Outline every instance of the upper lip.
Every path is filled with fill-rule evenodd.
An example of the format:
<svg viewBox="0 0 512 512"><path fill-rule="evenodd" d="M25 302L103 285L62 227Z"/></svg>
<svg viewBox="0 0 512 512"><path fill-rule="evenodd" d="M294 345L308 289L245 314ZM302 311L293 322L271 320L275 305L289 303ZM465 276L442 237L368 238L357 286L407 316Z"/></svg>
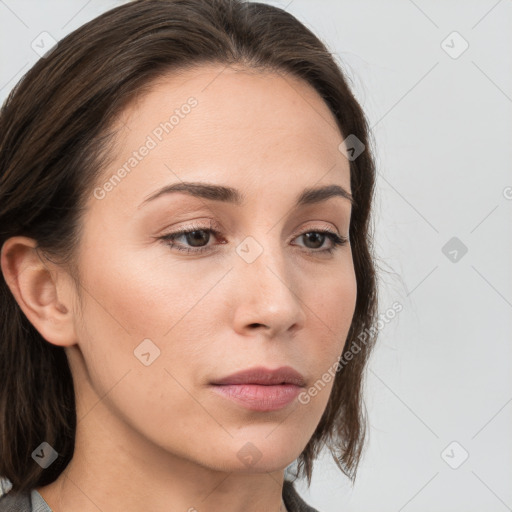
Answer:
<svg viewBox="0 0 512 512"><path fill-rule="evenodd" d="M211 384L220 385L249 384L269 385L288 384L293 384L299 386L305 386L305 379L299 372L288 366L284 366L276 369L268 369L264 367L255 367L245 370L240 371L215 381Z"/></svg>

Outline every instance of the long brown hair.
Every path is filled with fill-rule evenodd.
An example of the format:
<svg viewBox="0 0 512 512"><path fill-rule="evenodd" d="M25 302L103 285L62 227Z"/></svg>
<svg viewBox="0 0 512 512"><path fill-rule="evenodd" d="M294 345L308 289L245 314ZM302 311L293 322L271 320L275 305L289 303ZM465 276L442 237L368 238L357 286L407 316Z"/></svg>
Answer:
<svg viewBox="0 0 512 512"><path fill-rule="evenodd" d="M35 239L39 249L77 275L74 257L80 241L81 215L86 200L108 159L113 135L110 130L115 116L151 81L170 72L207 63L234 64L262 70L283 71L298 76L314 88L333 112L342 136L355 135L366 149L350 163L351 187L354 200L349 234L357 283L356 307L345 348L374 326L377 312L376 276L372 246L371 207L373 201L375 172L367 120L335 58L316 36L287 11L265 4L235 0L137 0L113 9L88 22L58 42L56 48L42 58L25 74L6 99L0 114L0 247L11 236L22 235ZM46 342L22 312L2 276L0 280L0 475L12 482L12 492L21 492L53 482L73 457L76 421L73 380L64 349ZM353 481L360 460L366 428L362 386L367 359L377 337L372 329L356 356L336 373L331 396L316 430L297 461L298 476L306 476L310 485L314 460L325 445L330 450L338 467ZM45 440L59 452L57 460L44 471L30 455Z"/></svg>

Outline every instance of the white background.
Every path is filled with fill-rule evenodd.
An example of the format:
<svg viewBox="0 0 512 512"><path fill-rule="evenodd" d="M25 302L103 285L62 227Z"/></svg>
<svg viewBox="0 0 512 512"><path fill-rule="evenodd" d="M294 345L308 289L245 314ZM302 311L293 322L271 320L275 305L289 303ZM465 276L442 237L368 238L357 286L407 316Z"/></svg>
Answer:
<svg viewBox="0 0 512 512"><path fill-rule="evenodd" d="M371 123L378 169L375 221L380 272L380 310L383 314L397 300L404 309L380 331L380 342L371 360L366 379L366 402L370 419L369 440L355 485L351 486L327 456L316 465L311 489L295 484L306 501L323 512L401 511L410 512L475 511L497 512L512 510L512 385L512 258L512 189L512 116L512 2L508 0L453 1L371 0L290 0L269 2L290 11L318 35L338 57ZM44 30L57 40L95 16L122 2L93 0L39 1L0 0L0 100L4 100L11 88L38 58L30 44ZM450 260L441 249L454 236L469 249L464 256L458 249L456 262ZM457 465L466 451L470 457L455 470L447 464ZM457 31L470 47L458 56L465 42L453 33ZM443 450L454 441L458 442L442 458Z"/></svg>

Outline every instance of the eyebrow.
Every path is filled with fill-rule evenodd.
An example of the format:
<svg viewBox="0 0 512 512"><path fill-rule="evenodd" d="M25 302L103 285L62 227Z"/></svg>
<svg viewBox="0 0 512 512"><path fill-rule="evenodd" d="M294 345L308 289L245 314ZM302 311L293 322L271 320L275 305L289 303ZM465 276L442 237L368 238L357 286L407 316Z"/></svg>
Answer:
<svg viewBox="0 0 512 512"><path fill-rule="evenodd" d="M232 187L201 182L179 182L164 187L151 194L137 207L140 208L159 197L174 193L185 193L191 196L216 201L230 203L241 207L245 201L245 196L238 190ZM333 197L340 197L347 200L354 206L355 201L350 193L341 186L333 184L326 186L307 188L302 191L296 200L295 207L297 207L319 203Z"/></svg>

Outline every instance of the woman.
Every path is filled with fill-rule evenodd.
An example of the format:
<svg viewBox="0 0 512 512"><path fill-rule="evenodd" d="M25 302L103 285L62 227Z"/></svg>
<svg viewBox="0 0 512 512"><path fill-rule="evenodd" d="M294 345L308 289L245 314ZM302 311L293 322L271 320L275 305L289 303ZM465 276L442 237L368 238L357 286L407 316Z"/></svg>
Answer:
<svg viewBox="0 0 512 512"><path fill-rule="evenodd" d="M353 481L363 446L365 427L361 387L365 365L375 340L376 282L371 245L370 218L375 173L365 117L331 54L315 36L289 13L269 5L233 0L134 1L103 14L70 34L34 65L8 97L0 116L1 336L1 442L0 475L10 482L9 492L0 499L0 510L107 511L310 511L284 470L296 460L298 476L311 481L313 463L322 448L329 449L341 471Z"/></svg>

